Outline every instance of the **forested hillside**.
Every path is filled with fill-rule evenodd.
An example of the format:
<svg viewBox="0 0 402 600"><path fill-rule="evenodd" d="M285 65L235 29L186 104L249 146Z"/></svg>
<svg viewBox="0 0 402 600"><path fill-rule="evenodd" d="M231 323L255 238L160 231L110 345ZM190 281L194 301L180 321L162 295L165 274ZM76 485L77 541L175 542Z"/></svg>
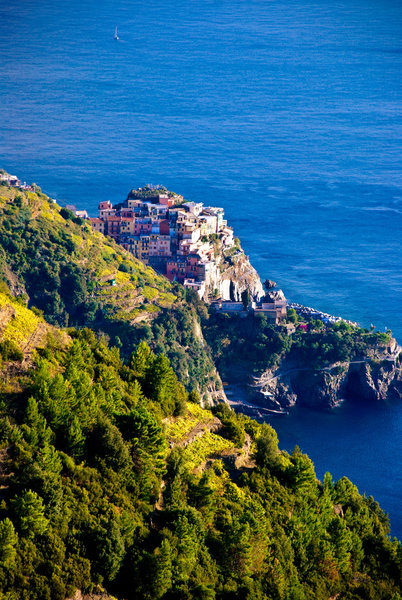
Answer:
<svg viewBox="0 0 402 600"><path fill-rule="evenodd" d="M388 518L372 498L364 498L346 477L334 482L329 474L319 483L310 459L297 448L290 454L279 449L275 430L242 415L235 415L224 403L207 410L200 405L200 396L212 397L221 383L199 325L203 322L216 357L227 365L236 344L240 353L264 368L292 346L290 339L262 322L249 342L238 327L230 340L228 322L211 319L197 296L167 282L104 236L93 234L86 224L39 192L14 190L2 185L0 193L0 596L6 600L66 600L80 590L84 594L106 591L120 600L330 600L402 600L402 546L389 538Z"/></svg>
<svg viewBox="0 0 402 600"><path fill-rule="evenodd" d="M279 451L275 430L229 410L225 404L215 408L213 413L199 407L197 393L187 394L164 355L155 355L143 341L126 363L121 360L118 348L110 347L89 329L69 330L69 341L50 338L46 346L33 352L28 372L20 355L3 357L2 372L15 368L1 389L0 470L0 597L9 600L64 600L78 589L87 594L101 585L119 599L313 599L401 599L402 548L399 542L388 539L388 519L373 498L364 498L346 477L334 483L328 473L322 483L317 481L311 461L296 448L291 455ZM10 387L10 377L18 380L18 386Z"/></svg>
<svg viewBox="0 0 402 600"><path fill-rule="evenodd" d="M190 292L186 293L178 286L172 287L168 281L140 262L111 239L92 231L89 225L69 211L61 208L41 192L23 191L0 184L0 277L19 301L42 312L47 322L61 326L80 326L89 325L95 330L105 332L127 357L142 338L158 352L163 352L169 356L173 366L188 390L195 389L207 398L212 399L220 395L221 384L201 333L194 305L197 301Z"/></svg>

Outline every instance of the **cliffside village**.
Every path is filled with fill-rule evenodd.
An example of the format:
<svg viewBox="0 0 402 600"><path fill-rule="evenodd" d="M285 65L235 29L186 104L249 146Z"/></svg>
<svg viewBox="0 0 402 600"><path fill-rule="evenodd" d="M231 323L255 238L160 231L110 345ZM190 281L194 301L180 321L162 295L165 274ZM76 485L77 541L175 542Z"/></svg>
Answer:
<svg viewBox="0 0 402 600"><path fill-rule="evenodd" d="M65 205L78 217L88 220L94 230L110 236L144 263L149 265L172 281L179 281L186 289L193 289L218 312L234 314L244 317L251 313L255 316L265 316L271 323L284 325L289 335L295 331L294 325L286 322L287 308L294 308L301 317L320 319L327 325L342 321L354 326L358 324L297 303L288 303L282 291L275 288L275 282L269 282L264 296L258 275L258 282L261 290L252 297L247 293L241 301L210 293L220 279L222 266L229 254L232 261L238 256L244 256L242 251L236 244L232 230L224 219L224 210L219 207L204 207L203 203L185 202L183 197L161 188L147 187L130 192L125 202L113 207L111 201L104 201L99 204L99 217L90 218L86 210L77 210L74 205ZM38 187L33 183L28 185L17 177L0 169L0 184L26 191L35 191ZM216 254L215 243L219 240L223 252ZM300 323L296 329L308 330L308 324Z"/></svg>
<svg viewBox="0 0 402 600"><path fill-rule="evenodd" d="M140 260L162 273L171 281L177 281L188 287L193 286L203 297L206 286L217 266L214 260L214 248L210 238L214 234L219 237L224 248L231 248L234 244L232 230L223 219L223 208L205 207L200 203L184 202L182 196L163 193L146 188L145 192L141 190L131 192L124 204L113 207L110 201L100 202L99 207L99 218L90 218L93 229L109 235Z"/></svg>
<svg viewBox="0 0 402 600"><path fill-rule="evenodd" d="M172 281L178 281L186 288L194 289L201 299L209 302L219 312L238 313L241 317L251 313L257 316L265 316L272 322L278 324L286 319L287 303L281 290L267 290L267 294L264 298L262 292L252 299L247 293L242 301L218 297L212 293L224 269L225 257L230 255L230 260L236 260L236 256L243 254L236 244L232 230L224 218L224 210L219 207L206 207L203 203L185 202L182 196L148 186L146 188L132 191L124 203L115 206L109 201L99 202L99 217L92 218L80 211L74 211L79 216L88 218L94 230L110 236L144 263L149 265ZM216 252L216 246L218 242L222 252Z"/></svg>

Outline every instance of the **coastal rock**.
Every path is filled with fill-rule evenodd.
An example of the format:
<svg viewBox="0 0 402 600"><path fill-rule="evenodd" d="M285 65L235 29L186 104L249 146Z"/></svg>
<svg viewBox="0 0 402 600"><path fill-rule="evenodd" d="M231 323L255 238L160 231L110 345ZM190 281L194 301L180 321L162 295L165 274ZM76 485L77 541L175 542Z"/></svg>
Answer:
<svg viewBox="0 0 402 600"><path fill-rule="evenodd" d="M335 368L332 372L328 371L311 372L299 372L291 381L291 387L297 398L297 402L301 405L316 408L324 406L332 408L340 403L342 386L344 379L344 373Z"/></svg>
<svg viewBox="0 0 402 600"><path fill-rule="evenodd" d="M265 295L266 301L273 302L286 300L285 296L282 290L280 289L275 290L271 289L269 289Z"/></svg>
<svg viewBox="0 0 402 600"><path fill-rule="evenodd" d="M349 398L358 397L366 401L375 401L384 400L402 397L402 363L400 355L394 361L388 358L381 360L373 361L359 365L351 364L348 372L348 376L346 384L346 396Z"/></svg>
<svg viewBox="0 0 402 600"><path fill-rule="evenodd" d="M251 394L250 401L275 411L280 410L285 411L296 404L313 408L333 408L346 399L351 401L370 402L376 402L402 398L402 362L398 347L393 339L390 347L386 349L354 361L328 365L319 370L295 365L288 365L285 360L275 369L268 370L255 380L249 388Z"/></svg>
<svg viewBox="0 0 402 600"><path fill-rule="evenodd" d="M242 253L232 259L231 264L223 272L219 278L219 285L223 300L242 301L242 292L247 291L253 300L260 300L264 295L264 290L258 273L250 263L248 257Z"/></svg>

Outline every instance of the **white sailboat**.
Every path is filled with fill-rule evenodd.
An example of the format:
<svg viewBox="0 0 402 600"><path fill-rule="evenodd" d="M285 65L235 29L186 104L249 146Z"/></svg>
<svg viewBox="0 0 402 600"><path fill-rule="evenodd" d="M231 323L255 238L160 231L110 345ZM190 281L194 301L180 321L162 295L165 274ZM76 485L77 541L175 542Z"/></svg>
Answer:
<svg viewBox="0 0 402 600"><path fill-rule="evenodd" d="M117 31L117 27L116 25L115 30L114 38L116 41L120 39L119 38Z"/></svg>

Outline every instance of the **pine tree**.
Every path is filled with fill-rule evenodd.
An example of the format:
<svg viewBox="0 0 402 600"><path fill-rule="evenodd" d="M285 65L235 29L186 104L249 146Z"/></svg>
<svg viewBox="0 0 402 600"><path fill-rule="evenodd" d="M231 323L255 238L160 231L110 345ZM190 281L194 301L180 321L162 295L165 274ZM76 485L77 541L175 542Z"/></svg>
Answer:
<svg viewBox="0 0 402 600"><path fill-rule="evenodd" d="M132 354L129 365L136 377L140 378L140 379L144 377L147 370L151 365L155 359L155 355L153 353L144 341L141 341L137 348L136 352Z"/></svg>
<svg viewBox="0 0 402 600"><path fill-rule="evenodd" d="M159 355L147 370L144 383L144 390L146 395L160 404L164 415L168 416L174 413L176 406L176 398L178 391L178 382L170 363L169 359L163 355Z"/></svg>
<svg viewBox="0 0 402 600"><path fill-rule="evenodd" d="M78 458L82 456L85 438L79 418L76 416L74 416L67 428L67 446L70 452L73 456Z"/></svg>
<svg viewBox="0 0 402 600"><path fill-rule="evenodd" d="M7 518L0 522L0 564L4 566L10 566L14 561L16 554L16 545L18 541L18 537L15 531L14 525L10 519Z"/></svg>
<svg viewBox="0 0 402 600"><path fill-rule="evenodd" d="M157 548L154 553L155 562L154 564L153 591L156 598L160 598L172 587L172 551L168 539L164 539L161 544L160 548Z"/></svg>
<svg viewBox="0 0 402 600"><path fill-rule="evenodd" d="M25 536L31 538L38 534L39 535L44 533L47 529L49 521L45 516L45 508L42 498L35 492L31 490L24 490L21 495L16 497L12 502L13 509L18 521L19 528Z"/></svg>

